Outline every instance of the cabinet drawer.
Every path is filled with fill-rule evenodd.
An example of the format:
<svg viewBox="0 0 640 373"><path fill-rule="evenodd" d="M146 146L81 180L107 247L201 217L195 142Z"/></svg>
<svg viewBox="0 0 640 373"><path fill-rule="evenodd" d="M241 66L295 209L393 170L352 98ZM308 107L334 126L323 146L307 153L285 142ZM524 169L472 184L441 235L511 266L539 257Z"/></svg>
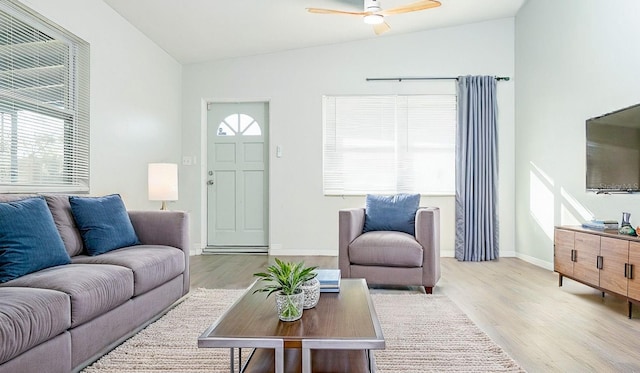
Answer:
<svg viewBox="0 0 640 373"><path fill-rule="evenodd" d="M559 273L571 276L573 275L573 270L572 251L574 248L574 242L575 232L559 229L555 229L554 236L554 270Z"/></svg>
<svg viewBox="0 0 640 373"><path fill-rule="evenodd" d="M604 288L621 295L627 296L627 279L625 276L625 267L628 262L629 254L629 241L604 237L601 240L601 245L602 267L600 273L600 287Z"/></svg>
<svg viewBox="0 0 640 373"><path fill-rule="evenodd" d="M600 254L600 237L601 236L583 233L575 233L575 248L576 252L574 256L574 271L573 276L580 281L597 286L599 285L599 270L597 266L598 257Z"/></svg>
<svg viewBox="0 0 640 373"><path fill-rule="evenodd" d="M629 247L629 263L631 266L631 272L630 277L631 277L628 281L628 297L636 300L640 300L640 271L640 250L640 243L636 242L630 242Z"/></svg>

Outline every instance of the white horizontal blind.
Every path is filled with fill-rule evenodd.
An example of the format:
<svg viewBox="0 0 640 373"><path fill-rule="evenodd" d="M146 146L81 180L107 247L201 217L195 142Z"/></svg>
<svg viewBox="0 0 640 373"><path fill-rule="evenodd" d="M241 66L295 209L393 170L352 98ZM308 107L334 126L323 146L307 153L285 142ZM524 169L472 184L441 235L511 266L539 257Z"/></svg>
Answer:
<svg viewBox="0 0 640 373"><path fill-rule="evenodd" d="M417 95L410 96L323 96L323 125L324 129L323 170L323 187L325 195L359 195L371 193L387 194L400 193L419 193L425 195L449 195L455 192L455 155L456 95Z"/></svg>
<svg viewBox="0 0 640 373"><path fill-rule="evenodd" d="M89 45L85 42L15 2L0 1L0 190L16 192L50 191L73 192L89 191Z"/></svg>

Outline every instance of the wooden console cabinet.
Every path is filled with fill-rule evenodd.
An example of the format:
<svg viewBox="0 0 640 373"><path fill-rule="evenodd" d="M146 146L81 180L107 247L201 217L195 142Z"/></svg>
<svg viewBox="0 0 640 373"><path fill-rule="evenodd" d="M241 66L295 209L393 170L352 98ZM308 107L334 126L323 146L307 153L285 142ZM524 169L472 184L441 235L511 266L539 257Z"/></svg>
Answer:
<svg viewBox="0 0 640 373"><path fill-rule="evenodd" d="M571 226L561 226L555 228L554 239L554 271L559 274L559 286L562 286L563 277L567 277L607 293L615 294L626 299L628 303L628 317L632 318L632 303L640 303L640 273L636 275L636 269L640 263L640 238L623 235L619 235L616 231L599 231Z"/></svg>

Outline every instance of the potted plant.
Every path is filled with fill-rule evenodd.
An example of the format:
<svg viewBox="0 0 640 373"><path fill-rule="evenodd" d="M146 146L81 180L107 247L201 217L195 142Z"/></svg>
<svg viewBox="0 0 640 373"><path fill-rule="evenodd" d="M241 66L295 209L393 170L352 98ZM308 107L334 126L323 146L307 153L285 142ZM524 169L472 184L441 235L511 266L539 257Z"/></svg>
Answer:
<svg viewBox="0 0 640 373"><path fill-rule="evenodd" d="M302 284L312 279L316 276L315 269L318 267L305 267L303 262L296 263L290 262L284 262L275 257L275 264L268 266L266 272L255 273L254 276L258 277L260 282L265 283L262 287L255 290L254 293L259 292L268 292L267 297L276 292L276 303L280 320L285 321L295 321L302 317L305 295L301 288Z"/></svg>

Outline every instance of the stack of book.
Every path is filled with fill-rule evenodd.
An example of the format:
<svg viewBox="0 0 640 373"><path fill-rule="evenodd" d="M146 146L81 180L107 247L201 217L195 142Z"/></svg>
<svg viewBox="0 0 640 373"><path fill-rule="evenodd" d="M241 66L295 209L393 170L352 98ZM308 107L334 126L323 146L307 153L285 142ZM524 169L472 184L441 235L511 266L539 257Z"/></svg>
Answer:
<svg viewBox="0 0 640 373"><path fill-rule="evenodd" d="M340 292L340 283L341 273L339 269L317 269L317 278L320 283L320 292Z"/></svg>
<svg viewBox="0 0 640 373"><path fill-rule="evenodd" d="M618 222L614 220L603 220L593 219L590 221L586 222L582 224L582 226L589 229L602 230L618 230L619 226L618 227Z"/></svg>

